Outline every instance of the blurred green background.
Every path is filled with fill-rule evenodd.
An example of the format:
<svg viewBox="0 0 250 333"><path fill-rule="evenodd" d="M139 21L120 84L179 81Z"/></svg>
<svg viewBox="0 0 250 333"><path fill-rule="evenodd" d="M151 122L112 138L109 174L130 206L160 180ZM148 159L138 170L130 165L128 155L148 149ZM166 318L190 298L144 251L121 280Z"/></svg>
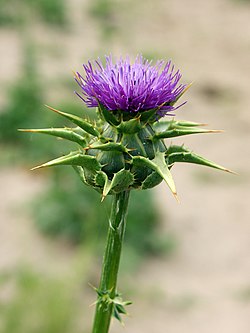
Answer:
<svg viewBox="0 0 250 333"><path fill-rule="evenodd" d="M130 307L135 319L126 319L128 332L156 332L163 333L168 326L171 332L216 332L219 317L220 332L249 332L250 324L246 313L249 308L249 285L250 263L246 255L250 245L249 211L246 201L238 199L248 195L247 147L242 144L249 142L249 77L250 25L249 21L250 5L249 1L223 0L204 2L193 0L188 3L183 1L81 0L0 0L0 88L0 212L1 216L0 231L0 331L6 333L49 333L90 332L92 309L88 307L96 297L88 283L97 286L110 206L110 198L101 204L99 195L81 184L71 168L29 172L30 167L70 151L71 144L45 136L20 133L17 128L34 128L66 125L65 121L45 108L44 104L82 116L91 113L74 93L77 88L71 70L81 71L82 62L112 53L116 56L129 54L133 58L139 53L150 59L172 59L183 74L183 83L196 82L186 97L188 104L177 112L178 118L208 123L228 131L219 137L185 139L188 145L208 157L240 173L237 179L209 170L179 166L174 174L183 204L177 205L166 188L160 186L157 190L132 193L121 269L120 288L127 298L136 299L136 306ZM114 326L114 331L120 332L120 326ZM226 284L227 293L221 292Z"/></svg>

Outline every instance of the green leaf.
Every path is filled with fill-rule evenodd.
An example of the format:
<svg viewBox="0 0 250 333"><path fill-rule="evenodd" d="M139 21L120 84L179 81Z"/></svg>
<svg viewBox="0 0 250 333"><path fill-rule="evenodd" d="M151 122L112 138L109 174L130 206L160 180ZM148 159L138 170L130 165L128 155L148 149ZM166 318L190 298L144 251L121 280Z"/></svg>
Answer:
<svg viewBox="0 0 250 333"><path fill-rule="evenodd" d="M122 304L115 304L116 310L117 308L118 313L123 314L127 314L127 312L125 308Z"/></svg>
<svg viewBox="0 0 250 333"><path fill-rule="evenodd" d="M193 127L204 126L207 124L193 122L189 121L177 120L172 120L174 119L167 121L160 121L156 122L153 124L153 128L157 131L164 131L178 127Z"/></svg>
<svg viewBox="0 0 250 333"><path fill-rule="evenodd" d="M113 126L115 126L119 125L120 122L118 120L114 115L112 112L112 111L106 109L103 104L101 104L98 100L98 108L100 113L107 122Z"/></svg>
<svg viewBox="0 0 250 333"><path fill-rule="evenodd" d="M160 184L163 179L162 178L156 171L154 171L149 175L148 175L144 181L143 180L141 188L144 189L149 189L156 186L156 185Z"/></svg>
<svg viewBox="0 0 250 333"><path fill-rule="evenodd" d="M158 173L164 180L167 184L174 196L177 198L177 195L175 185L171 174L166 163L165 158L165 154L160 152L156 152L154 160L150 160L144 157L140 156L134 156L133 159L133 164L140 166L146 165Z"/></svg>
<svg viewBox="0 0 250 333"><path fill-rule="evenodd" d="M105 172L101 171L99 173L99 177L102 177L104 181L104 184L102 193L102 197L101 201L103 201L110 191L112 187L111 182L111 180L109 180L107 174ZM100 180L99 181L100 183Z"/></svg>
<svg viewBox="0 0 250 333"><path fill-rule="evenodd" d="M74 115L57 110L49 106L45 105L46 107L55 112L70 120L72 122L81 128L86 132L94 136L98 137L100 133L95 129L93 124L90 123L75 115Z"/></svg>
<svg viewBox="0 0 250 333"><path fill-rule="evenodd" d="M142 128L142 124L141 126L140 119L138 118L132 118L134 119L129 119L131 120L121 122L117 127L117 130L122 133L131 134L138 133Z"/></svg>
<svg viewBox="0 0 250 333"><path fill-rule="evenodd" d="M111 183L112 187L112 189L114 189L118 192L119 192L126 189L133 183L134 179L134 178L130 171L123 169L121 170L115 174L114 175L114 176Z"/></svg>
<svg viewBox="0 0 250 333"><path fill-rule="evenodd" d="M85 155L80 152L71 152L70 154L60 157L43 164L33 168L30 170L34 170L39 168L55 166L62 165L72 165L81 166L92 171L100 171L101 167L101 166L97 161L95 157L87 155Z"/></svg>
<svg viewBox="0 0 250 333"><path fill-rule="evenodd" d="M84 184L89 186L89 185L86 180L84 174L83 168L81 166L77 166L73 165L73 169L75 170L78 175L80 179Z"/></svg>
<svg viewBox="0 0 250 333"><path fill-rule="evenodd" d="M196 134L211 133L215 133L222 132L219 130L214 130L198 129L194 127L185 128L179 127L177 128L171 129L161 132L157 133L154 135L153 135L152 139L160 139L169 138L187 135Z"/></svg>
<svg viewBox="0 0 250 333"><path fill-rule="evenodd" d="M128 315L128 313L125 308L125 306L130 305L133 303L130 301L123 301L121 297L118 295L112 300L113 306L113 316L122 324L124 324L122 320L121 314L124 315Z"/></svg>
<svg viewBox="0 0 250 333"><path fill-rule="evenodd" d="M149 123L151 121L155 121L156 117L157 108L153 108L155 109L149 109L151 110L144 111L140 113L140 118L141 122L145 123Z"/></svg>
<svg viewBox="0 0 250 333"><path fill-rule="evenodd" d="M74 132L73 129L61 128L48 128L44 129L21 129L18 131L26 132L37 133L46 134L54 136L65 139L71 141L76 142L83 147L87 146L86 145L86 140L80 135Z"/></svg>
<svg viewBox="0 0 250 333"><path fill-rule="evenodd" d="M117 309L116 305L114 305L113 308L113 315L115 319L117 319L123 326L123 322L120 314L118 310Z"/></svg>
<svg viewBox="0 0 250 333"><path fill-rule="evenodd" d="M128 151L121 143L109 142L104 144L94 143L89 146L85 148L86 150L91 149L97 149L103 151L109 151L124 152L128 152Z"/></svg>
<svg viewBox="0 0 250 333"><path fill-rule="evenodd" d="M104 172L100 171L105 175L103 175L105 178L105 184L103 190L103 198L102 200L106 197L111 190L114 189L118 192L120 192L126 189L133 183L134 179L134 178L130 171L123 169L114 174L112 180L109 180L107 176Z"/></svg>
<svg viewBox="0 0 250 333"><path fill-rule="evenodd" d="M104 187L108 177L107 177L106 173L102 171L98 171L95 177L95 182L98 187L102 188Z"/></svg>
<svg viewBox="0 0 250 333"><path fill-rule="evenodd" d="M176 146L174 145L169 147L166 154L166 158L168 165L172 165L177 162L180 162L197 164L214 168L220 170L232 173L234 173L234 172L226 168L215 163L200 156L187 149L182 146Z"/></svg>

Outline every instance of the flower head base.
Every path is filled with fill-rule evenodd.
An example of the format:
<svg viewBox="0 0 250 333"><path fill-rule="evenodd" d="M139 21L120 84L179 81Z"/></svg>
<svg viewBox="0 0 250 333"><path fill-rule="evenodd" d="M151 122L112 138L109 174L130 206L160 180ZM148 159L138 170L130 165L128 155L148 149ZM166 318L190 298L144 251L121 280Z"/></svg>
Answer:
<svg viewBox="0 0 250 333"><path fill-rule="evenodd" d="M87 65L83 65L85 72L85 78L76 72L76 80L82 90L83 96L79 95L88 107L97 107L99 102L109 111L127 112L133 117L139 113L156 108L158 116L170 115L173 110L175 110L174 104L182 94L186 86L179 83L181 76L179 71L174 72L174 67L171 62L157 61L154 67L151 62L138 55L135 62L131 63L129 57L125 59L120 58L116 63L113 63L112 56L106 57L106 64L104 67L100 59L93 64L89 61Z"/></svg>

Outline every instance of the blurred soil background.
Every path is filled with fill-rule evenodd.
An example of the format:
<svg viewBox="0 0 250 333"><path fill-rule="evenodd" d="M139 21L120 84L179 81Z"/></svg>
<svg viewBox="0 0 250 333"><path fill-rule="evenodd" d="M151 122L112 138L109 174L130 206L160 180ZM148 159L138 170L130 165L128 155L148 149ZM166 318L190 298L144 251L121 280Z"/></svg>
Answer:
<svg viewBox="0 0 250 333"><path fill-rule="evenodd" d="M250 240L249 177L250 75L250 1L230 0L191 1L73 0L0 0L0 231L0 331L4 333L49 333L90 332L94 307L88 307L96 299L89 283L97 287L110 203L109 199L102 205L98 195L80 184L74 172L67 168L29 172L32 166L58 156L72 148L69 144L49 137L19 133L16 128L58 127L66 123L45 108L44 104L80 115L91 114L74 94L76 87L71 70L81 71L81 65L88 60L110 54L135 56L139 53L150 59L172 59L183 74L183 83L195 82L185 97L189 102L177 111L177 118L206 123L212 128L226 130L221 134L195 136L176 140L204 156L237 172L237 176L199 167L181 164L175 167L174 174L181 204L177 204L164 184L153 190L132 194L119 285L125 299L134 300L129 309L131 316L125 319L125 329L114 320L111 332L176 333L250 333Z"/></svg>

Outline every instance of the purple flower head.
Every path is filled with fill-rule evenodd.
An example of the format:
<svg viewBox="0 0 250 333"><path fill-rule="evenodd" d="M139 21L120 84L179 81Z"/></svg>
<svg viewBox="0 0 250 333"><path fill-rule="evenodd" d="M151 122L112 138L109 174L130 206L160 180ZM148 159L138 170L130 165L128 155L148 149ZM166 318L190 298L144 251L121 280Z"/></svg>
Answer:
<svg viewBox="0 0 250 333"><path fill-rule="evenodd" d="M152 62L147 60L140 55L138 55L134 63L131 63L129 57L125 59L121 58L114 64L111 56L106 57L106 63L105 67L99 59L93 64L89 61L87 65L83 65L85 72L85 78L76 72L76 80L82 90L83 96L77 94L86 104L89 107L97 107L99 102L104 105L106 109L114 111L116 110L124 112L137 113L156 108L159 116L172 115L171 111L175 110L174 103L183 92L187 85L179 84L181 77L179 70L175 72L174 67L169 60L166 64L162 59L152 66Z"/></svg>

